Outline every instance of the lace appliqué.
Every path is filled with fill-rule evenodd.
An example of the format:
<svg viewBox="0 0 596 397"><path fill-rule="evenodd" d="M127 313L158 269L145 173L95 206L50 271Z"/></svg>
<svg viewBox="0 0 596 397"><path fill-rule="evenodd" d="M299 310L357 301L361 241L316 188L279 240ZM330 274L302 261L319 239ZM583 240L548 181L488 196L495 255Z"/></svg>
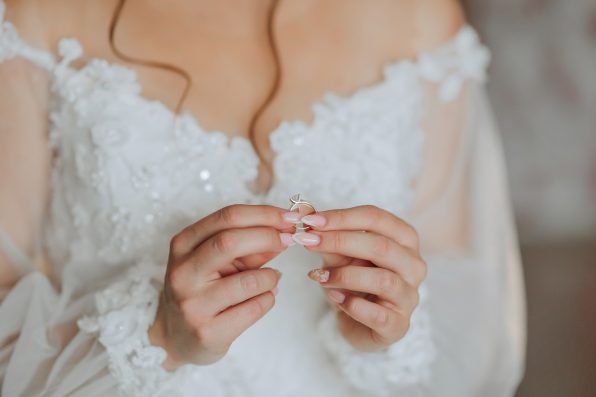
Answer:
<svg viewBox="0 0 596 397"><path fill-rule="evenodd" d="M415 195L409 183L419 171L424 134L419 125L421 104L423 99L417 75L417 66L409 61L385 66L383 81L375 85L364 87L349 96L327 93L321 101L313 105L313 121L310 125L300 121L284 122L271 135L271 145L276 154L274 168L277 179L270 195L277 197L287 196L286 191L300 191L324 209L370 204L379 206L397 214L405 214ZM295 166L302 163L305 153L309 153L308 169Z"/></svg>
<svg viewBox="0 0 596 397"><path fill-rule="evenodd" d="M403 389L427 382L431 379L431 365L436 356L436 351L432 336L432 326L430 316L425 308L428 292L424 284L420 289L420 303L412 315L409 331L402 339L390 346L387 350L382 352L368 353L361 352L353 348L343 337L337 328L335 311L328 312L321 320L318 327L320 339L346 380L355 388L359 390L381 396L389 395L397 390Z"/></svg>
<svg viewBox="0 0 596 397"><path fill-rule="evenodd" d="M465 25L449 44L432 52L421 54L418 61L420 77L439 84L439 96L441 100L447 102L455 99L461 90L465 81L469 78L483 83L486 79L486 71L491 58L490 51L480 43L478 35L474 29Z"/></svg>
<svg viewBox="0 0 596 397"><path fill-rule="evenodd" d="M217 363L206 366L184 365L172 372L165 371L161 366L167 355L164 349L151 345L147 331L155 319L159 298L159 289L153 284L164 278L164 268L145 261L134 266L123 279L115 282L105 289L96 294L96 314L80 318L77 323L82 332L96 335L99 341L105 348L109 358L108 369L117 382L118 392L123 396L146 397L168 397L172 396L187 397L196 396L196 385L201 385L201 395L213 397L241 396L251 389L250 382L244 378L242 369L238 367L232 354L229 354Z"/></svg>
<svg viewBox="0 0 596 397"><path fill-rule="evenodd" d="M118 381L120 392L127 395L143 396L154 395L163 388L164 381L171 375L161 368L161 363L166 359L166 352L161 348L151 345L148 336L148 329L153 322L156 313L159 297L158 289L151 282L151 277L138 267L132 269L125 278L113 284L96 295L97 315L82 317L78 322L79 327L83 332L97 334L100 342L107 350L109 357L109 370Z"/></svg>

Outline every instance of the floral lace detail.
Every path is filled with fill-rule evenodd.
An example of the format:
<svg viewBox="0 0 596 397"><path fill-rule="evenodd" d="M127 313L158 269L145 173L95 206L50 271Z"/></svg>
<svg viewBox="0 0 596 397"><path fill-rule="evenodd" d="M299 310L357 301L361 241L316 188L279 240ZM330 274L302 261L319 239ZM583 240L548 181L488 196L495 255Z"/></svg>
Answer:
<svg viewBox="0 0 596 397"><path fill-rule="evenodd" d="M365 353L356 350L344 339L337 328L335 311L327 313L321 320L319 324L319 334L323 345L329 353L346 379L359 390L381 396L393 395L396 391L427 382L431 377L431 365L435 358L436 353L432 336L432 326L430 317L425 307L428 300L428 292L424 283L420 289L420 303L413 313L408 333L400 340L389 347L385 352Z"/></svg>
<svg viewBox="0 0 596 397"><path fill-rule="evenodd" d="M489 50L481 45L476 31L469 26L465 26L448 45L440 48L430 53L422 54L418 62L421 76L425 79L439 84L440 88L439 93L441 100L450 101L456 98L462 87L464 82L469 79L484 82L486 78L486 72L491 56Z"/></svg>
<svg viewBox="0 0 596 397"><path fill-rule="evenodd" d="M150 344L147 332L149 326L153 323L158 303L159 292L152 282L146 271L141 266L132 269L127 276L96 295L97 315L84 317L78 321L79 328L84 332L97 334L100 342L107 350L110 362L109 369L119 382L119 390L128 395L153 395L159 388L167 374L160 366L166 357L165 351Z"/></svg>
<svg viewBox="0 0 596 397"><path fill-rule="evenodd" d="M284 122L271 135L271 147L276 153L274 167L277 178L271 193L272 197L283 197L288 192L298 191L316 203L320 209L371 204L405 215L415 193L405 181L411 181L418 172L424 135L419 126L419 120L422 98L415 65L406 61L385 67L383 83L361 89L349 97L345 97L330 93L313 106L314 119L311 125L301 122ZM304 164L304 156L308 155L308 163Z"/></svg>
<svg viewBox="0 0 596 397"><path fill-rule="evenodd" d="M52 176L55 189L52 219L60 219L60 229L48 232L50 251L55 258L64 258L56 263L78 258L63 229L77 230L81 246L96 245L97 260L110 264L119 264L137 259L140 253L153 253L156 259L166 259L168 246L162 237L167 233L170 237L187 225L226 204L249 201L251 195L245 184L256 177L258 160L248 140L229 138L221 132L205 133L189 113L175 115L160 102L146 100L139 95L141 90L133 70L98 59L92 59L78 71L68 67L69 62L83 55L77 41L62 41L59 49L63 58L56 67L52 87L50 142L58 153ZM86 196L95 198L95 206L84 205L79 199Z"/></svg>
<svg viewBox="0 0 596 397"><path fill-rule="evenodd" d="M232 356L227 356L218 364L225 367L225 371L221 371L217 365L205 366L185 365L172 372L165 371L161 365L168 354L160 347L153 346L149 341L148 330L155 318L159 299L159 284L163 277L164 268L148 262L144 262L132 267L124 278L113 283L95 296L97 314L80 318L77 323L82 332L97 335L99 341L106 349L109 359L109 370L117 381L119 391L121 395L143 397L196 396L194 385L201 384L201 395L212 396L240 396L250 388L237 367Z"/></svg>

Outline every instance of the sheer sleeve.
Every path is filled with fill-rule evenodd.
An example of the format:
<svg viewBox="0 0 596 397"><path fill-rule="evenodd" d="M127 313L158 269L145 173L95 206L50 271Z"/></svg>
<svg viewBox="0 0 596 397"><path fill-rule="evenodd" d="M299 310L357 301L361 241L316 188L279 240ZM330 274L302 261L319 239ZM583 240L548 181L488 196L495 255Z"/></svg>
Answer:
<svg viewBox="0 0 596 397"><path fill-rule="evenodd" d="M163 275L163 265L141 260L127 265L132 269L127 273L121 268L106 275L105 269L73 270L55 282L50 270L41 266L46 262L41 240L50 188L52 155L51 144L47 131L49 116L48 100L53 76L61 68L49 52L33 47L21 40L13 24L4 20L6 6L0 1L0 190L0 292L0 396L100 396L121 394L136 396L171 396L183 381L200 379L202 386L201 395L219 396L221 381L208 369L187 374L190 365L171 373L162 369L161 364L165 357L163 349L150 345L147 331L154 319ZM76 50L71 41L61 41L60 52L64 57ZM34 18L35 13L27 12L25 18Z"/></svg>
<svg viewBox="0 0 596 397"><path fill-rule="evenodd" d="M380 395L434 396L439 395L468 396L472 395L493 396L513 395L522 375L525 346L525 319L522 281L516 236L507 189L506 174L501 147L483 84L489 55L471 28L464 27L452 42L431 53L421 56L417 63L418 71L424 95L424 111L421 118L421 128L424 133L424 155L418 178L414 182L416 197L409 214L398 214L414 225L419 232L423 255L428 265L428 277L421 287L421 300L412 317L409 331L404 338L381 353L361 353L352 348L341 337L335 325L335 313L329 313L320 324L322 340L346 378L359 390Z"/></svg>
<svg viewBox="0 0 596 397"><path fill-rule="evenodd" d="M0 197L0 288L7 288L26 273L38 269L42 255L40 234L49 192L49 171L51 154L47 146L47 104L49 79L46 68L26 57L18 57L16 52L18 48L12 24L0 23L0 189L2 193ZM3 18L4 6L0 1L0 22ZM29 53L34 59L37 54Z"/></svg>

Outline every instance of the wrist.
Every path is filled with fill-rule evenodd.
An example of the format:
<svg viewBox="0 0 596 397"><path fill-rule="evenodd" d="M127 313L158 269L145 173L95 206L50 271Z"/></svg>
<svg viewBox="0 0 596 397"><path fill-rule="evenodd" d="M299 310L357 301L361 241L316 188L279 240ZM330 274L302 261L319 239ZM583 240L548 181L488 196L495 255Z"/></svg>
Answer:
<svg viewBox="0 0 596 397"><path fill-rule="evenodd" d="M356 324L353 320L343 313L340 312L336 317L336 326L341 337L356 351L364 353L372 353L386 351L388 347L378 343L373 339L371 331L360 324Z"/></svg>
<svg viewBox="0 0 596 397"><path fill-rule="evenodd" d="M151 345L162 348L166 352L166 357L160 366L168 371L174 371L184 364L173 358L168 347L168 339L166 330L160 308L156 314L155 320L148 330L148 338Z"/></svg>

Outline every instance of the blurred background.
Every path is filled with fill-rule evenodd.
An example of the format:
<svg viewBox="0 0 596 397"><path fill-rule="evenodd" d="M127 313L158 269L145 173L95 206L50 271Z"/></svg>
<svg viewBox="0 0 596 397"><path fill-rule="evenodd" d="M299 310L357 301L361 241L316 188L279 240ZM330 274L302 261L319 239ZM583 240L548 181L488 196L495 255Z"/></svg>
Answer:
<svg viewBox="0 0 596 397"><path fill-rule="evenodd" d="M489 92L503 136L509 171L510 184L522 246L528 302L528 356L526 376L517 397L533 397L568 396L573 397L596 396L596 0L466 0L465 4L469 18L493 53L489 85Z"/></svg>

